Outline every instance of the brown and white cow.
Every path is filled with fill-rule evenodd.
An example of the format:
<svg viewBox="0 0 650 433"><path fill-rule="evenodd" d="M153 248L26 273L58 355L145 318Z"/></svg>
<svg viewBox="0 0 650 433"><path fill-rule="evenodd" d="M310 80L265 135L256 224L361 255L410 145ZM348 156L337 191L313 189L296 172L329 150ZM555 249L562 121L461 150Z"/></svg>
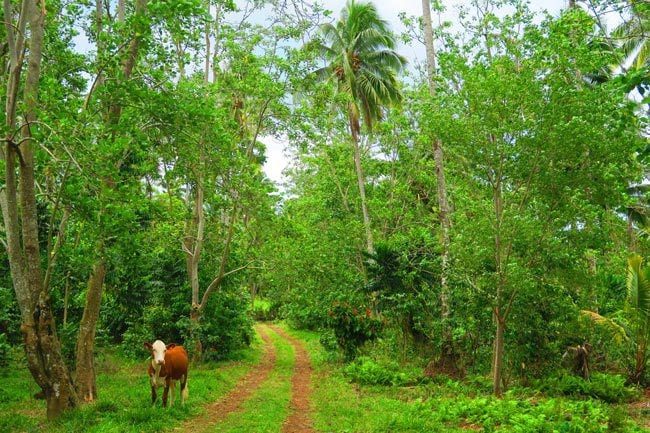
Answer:
<svg viewBox="0 0 650 433"><path fill-rule="evenodd" d="M187 353L183 347L173 344L165 345L161 340L157 340L152 344L145 342L143 346L151 351L151 361L148 370L148 374L150 378L152 398L152 404L154 404L157 398L157 388L164 385L163 402L163 406L166 407L169 390L171 389L170 406L173 405L176 381L180 381L181 404L184 404L185 400L188 396L189 392L187 385L188 365L188 357Z"/></svg>

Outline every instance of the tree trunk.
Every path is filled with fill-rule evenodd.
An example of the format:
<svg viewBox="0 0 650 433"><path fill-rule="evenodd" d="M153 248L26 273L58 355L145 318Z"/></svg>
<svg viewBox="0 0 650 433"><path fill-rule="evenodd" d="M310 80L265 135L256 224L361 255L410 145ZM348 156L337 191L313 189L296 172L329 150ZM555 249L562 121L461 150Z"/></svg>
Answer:
<svg viewBox="0 0 650 433"><path fill-rule="evenodd" d="M444 160L443 145L441 140L433 137L432 144L437 184L437 191L441 236L440 235L441 247L441 260L442 264L441 277L441 303L442 317L445 335L450 339L451 335L451 331L447 323L449 318L450 311L449 302L448 273L449 269L450 229L449 207L447 195L446 181L444 171ZM430 0L422 0L422 4L424 23L424 33L427 61L427 71L430 96L435 97L436 91L435 77L436 59L433 41L433 35L430 5Z"/></svg>
<svg viewBox="0 0 650 433"><path fill-rule="evenodd" d="M104 248L100 246L98 249L101 255L96 261L94 265L88 281L86 301L82 318L80 324L76 350L76 374L75 379L78 395L85 402L91 402L97 400L96 376L94 366L94 345L97 323L99 319L99 315L104 281L106 274L107 260L104 254Z"/></svg>
<svg viewBox="0 0 650 433"><path fill-rule="evenodd" d="M21 331L23 335L28 369L43 392L47 403L47 417L51 420L65 410L76 406L77 398L69 372L62 355L48 293L43 284L43 274L38 238L38 218L35 191L34 151L32 128L37 118L39 84L44 35L45 6L42 1L23 1L21 5L18 25L11 22L13 15L11 2L4 1L4 13L10 59L5 108L7 133L0 157L4 163L4 187L0 193L0 201L6 233L7 249L13 285L21 313ZM25 51L25 36L29 32L30 40L25 79L23 85L23 125L17 125L18 98Z"/></svg>
<svg viewBox="0 0 650 433"><path fill-rule="evenodd" d="M439 212L441 255L441 291L440 295L441 309L441 318L443 325L443 346L442 357L451 357L442 361L446 364L451 363L455 364L451 328L449 324L450 308L448 280L449 266L450 234L450 214L444 169L444 157L442 141L435 136L432 140L432 145L437 185L437 192ZM435 53L430 5L430 0L422 0L422 5L424 25L424 34L427 62L427 72L429 91L432 98L436 95L435 73L436 65L436 57Z"/></svg>
<svg viewBox="0 0 650 433"><path fill-rule="evenodd" d="M352 138L354 154L354 162L360 196L366 239L368 253L373 254L374 250L370 218L367 204L365 186L365 181L362 168L360 147L359 140L359 124L353 113L353 110L350 106L349 111L350 130Z"/></svg>
<svg viewBox="0 0 650 433"><path fill-rule="evenodd" d="M503 203L502 190L500 178L498 177L493 189L493 202L495 213L495 250L494 255L496 275L496 279L495 298L493 308L493 314L496 325L494 345L492 369L493 375L493 391L496 396L502 396L502 370L505 344L504 339L504 334L509 307L505 307L505 311L501 310L504 302L504 291L506 287L506 273L503 254L503 242L501 230L503 219Z"/></svg>
<svg viewBox="0 0 650 433"><path fill-rule="evenodd" d="M193 210L191 219L187 223L186 236L184 242L184 247L186 258L187 275L191 288L191 303L190 318L192 325L190 329L190 336L194 340L195 344L193 356L193 361L200 361L203 350L200 338L194 334L194 330L198 328L200 319L202 314L200 297L199 276L199 265L204 234L205 218L203 210L204 201L202 179L199 179L195 188L195 193ZM199 164L199 170L203 170L203 165Z"/></svg>
<svg viewBox="0 0 650 433"><path fill-rule="evenodd" d="M504 344L505 320L501 316L498 308L495 313L496 329L493 358L493 391L495 396L499 397L503 394L502 383L502 370L504 354Z"/></svg>
<svg viewBox="0 0 650 433"><path fill-rule="evenodd" d="M78 390L84 401L89 403L97 398L96 379L96 373L94 367L94 341L101 303L104 281L107 270L107 263L104 240L107 234L100 232L92 271L87 284L86 302L77 339L76 356L76 375ZM129 80L137 60L141 41L144 34L143 29L136 29L128 49L128 54L122 65L122 75L124 81ZM112 138L116 138L117 129L115 128L119 123L123 106L119 104L113 104L108 109L108 121L106 126L111 130ZM136 0L134 15L144 15L146 11L147 0ZM111 190L116 189L116 181L108 175L102 179L104 187ZM102 13L100 0L96 3L98 30L101 31ZM118 20L124 20L124 0L119 0L118 5ZM106 217L104 209L100 213L100 219ZM98 50L103 48L99 41ZM120 161L115 168L119 169Z"/></svg>

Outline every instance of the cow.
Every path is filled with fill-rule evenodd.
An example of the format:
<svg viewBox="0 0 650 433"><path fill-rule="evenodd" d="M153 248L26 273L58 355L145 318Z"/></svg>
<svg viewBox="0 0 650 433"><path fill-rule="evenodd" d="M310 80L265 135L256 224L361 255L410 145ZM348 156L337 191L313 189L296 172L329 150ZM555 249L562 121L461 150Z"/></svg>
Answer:
<svg viewBox="0 0 650 433"><path fill-rule="evenodd" d="M165 345L162 340L157 340L152 344L145 341L144 345L151 353L151 361L148 368L148 373L151 385L152 404L155 404L157 397L157 388L164 385L163 402L163 407L167 407L167 399L171 387L170 407L173 404L176 381L180 382L181 405L183 405L189 394L189 390L187 386L188 364L188 356L186 351L183 347L172 344Z"/></svg>

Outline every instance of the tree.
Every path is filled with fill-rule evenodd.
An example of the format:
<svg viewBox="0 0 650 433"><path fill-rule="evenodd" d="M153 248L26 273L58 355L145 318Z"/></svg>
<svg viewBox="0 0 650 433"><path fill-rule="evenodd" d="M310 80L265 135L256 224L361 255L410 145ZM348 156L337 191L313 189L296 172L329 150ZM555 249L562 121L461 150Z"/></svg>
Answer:
<svg viewBox="0 0 650 433"><path fill-rule="evenodd" d="M450 314L450 306L448 282L450 239L450 209L447 196L447 189L444 168L444 159L443 144L439 137L432 137L432 145L435 167L440 226L441 262L441 291L440 296L444 343L441 364L453 362L453 354L451 330L448 322ZM422 0L424 34L427 62L427 79L430 97L435 99L436 89L435 79L436 60L431 15L430 0Z"/></svg>
<svg viewBox="0 0 650 433"><path fill-rule="evenodd" d="M39 108L39 86L44 45L44 34L46 11L45 2L26 0L18 3L18 9L14 10L11 2L5 0L3 10L9 57L8 74L0 76L7 89L5 96L5 121L1 156L4 186L0 193L0 203L6 234L6 245L14 288L21 313L21 324L28 367L37 384L41 387L47 402L47 415L50 419L77 405L77 396L71 376L62 356L48 288L44 283L40 252L38 222L39 214L37 210L35 148L39 138L39 129L37 115Z"/></svg>
<svg viewBox="0 0 650 433"><path fill-rule="evenodd" d="M613 31L612 36L616 42L620 43L622 58L621 66L626 69L630 68L637 71L643 72L642 70L646 67L645 76L647 81L648 75L647 69L650 63L650 6L647 2L639 0L627 0L630 11L630 16Z"/></svg>
<svg viewBox="0 0 650 433"><path fill-rule="evenodd" d="M316 48L329 64L312 73L318 80L334 82L338 93L342 95L343 110L346 115L354 152L354 161L361 203L368 252L373 253L373 244L370 217L366 200L365 181L361 161L360 133L362 120L370 133L374 122L382 118L385 107L399 103L402 97L397 80L397 75L406 63L406 59L394 50L396 42L387 22L381 19L374 4L349 0L336 24L327 23L321 26L320 33L323 40L314 40Z"/></svg>
<svg viewBox="0 0 650 433"><path fill-rule="evenodd" d="M456 150L464 156L459 172L464 173L454 214L454 251L463 267L458 274L465 274L474 292L483 294L491 307L495 329L492 364L494 393L500 395L503 391L507 340L513 317L525 317L518 300L523 296L541 295L546 288L544 274L550 272L560 247L571 248L571 255L576 255L587 246L577 240L594 238L615 225L605 225L604 221L617 220L610 210L624 202L624 193L628 183L640 175L638 163L631 152L641 147L632 104L626 103L621 89L615 86L585 86L584 73L609 63L610 57L593 51L587 42L593 29L593 21L581 11L571 11L555 22L549 22L539 29L529 25L524 33L517 34L517 24L526 14L505 18L487 31L491 42L471 60L461 55L444 60L454 62L454 71L446 77L451 86L444 91L459 97L454 103L448 94L443 111L450 111L437 125L443 137L459 146ZM475 39L483 39L486 33L480 32Z"/></svg>
<svg viewBox="0 0 650 433"><path fill-rule="evenodd" d="M104 282L108 269L108 239L115 234L108 221L115 219L115 214L111 215L110 209L113 205L114 195L118 189L120 173L126 160L131 152L128 147L120 148L116 145L127 132L120 129L120 121L123 111L123 102L115 98L108 98L109 104L101 106L99 111L102 116L99 128L99 135L94 138L97 145L104 146L104 150L98 154L107 154L108 167L99 168L101 181L97 202L100 206L96 216L99 228L96 241L93 264L87 283L86 302L80 324L76 350L76 385L80 398L87 402L95 401L97 397L96 376L94 366L94 342L100 311ZM142 41L146 34L147 25L146 16L147 0L135 0L132 33L128 37L128 42L125 46L126 53L120 53L120 61L113 71L112 91L121 90L130 79L137 62ZM108 61L105 44L111 37L122 37L109 34L104 25L105 19L102 3L98 0L96 4L96 17L98 49L98 61ZM87 100L102 86L107 86L105 65L98 64L95 84L90 90ZM120 0L117 5L116 22L117 27L124 25L125 0Z"/></svg>
<svg viewBox="0 0 650 433"><path fill-rule="evenodd" d="M647 370L648 360L648 351L650 344L650 267L643 265L643 258L636 253L629 256L627 262L626 289L626 302L622 313L616 321L589 310L581 310L582 314L610 333L613 339L618 343L631 342L634 349L634 361L628 379L630 383L640 384L644 379ZM622 324L616 323L622 319Z"/></svg>
<svg viewBox="0 0 650 433"><path fill-rule="evenodd" d="M630 382L638 384L643 380L646 370L648 362L648 351L650 340L650 268L642 266L642 258L635 254L628 259L628 270L626 282L627 290L627 304L626 306L630 320L630 328L635 346L635 361L633 370L630 378Z"/></svg>

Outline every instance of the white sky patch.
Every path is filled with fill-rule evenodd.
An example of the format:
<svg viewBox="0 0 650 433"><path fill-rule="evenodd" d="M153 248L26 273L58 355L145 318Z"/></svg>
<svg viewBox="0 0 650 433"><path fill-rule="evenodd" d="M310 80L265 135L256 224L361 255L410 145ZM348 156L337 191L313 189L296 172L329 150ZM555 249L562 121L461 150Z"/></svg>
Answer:
<svg viewBox="0 0 650 433"><path fill-rule="evenodd" d="M270 136L263 136L258 140L266 145L266 161L263 167L263 169L269 179L276 183L279 186L287 180L283 174L283 170L287 167L289 160L288 156L286 154L286 141Z"/></svg>

